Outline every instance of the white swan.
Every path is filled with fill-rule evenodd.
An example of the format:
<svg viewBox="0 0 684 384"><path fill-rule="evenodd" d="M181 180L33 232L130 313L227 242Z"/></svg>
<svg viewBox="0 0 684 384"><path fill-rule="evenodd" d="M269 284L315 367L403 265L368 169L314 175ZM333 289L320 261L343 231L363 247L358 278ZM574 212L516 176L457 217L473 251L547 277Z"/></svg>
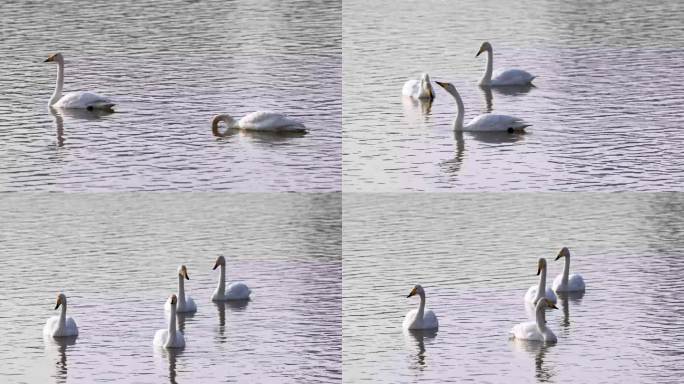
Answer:
<svg viewBox="0 0 684 384"><path fill-rule="evenodd" d="M408 312L403 321L403 328L410 330L419 330L438 329L438 321L435 313L431 310L425 310L425 292L421 285L418 284L412 289L407 298L411 297L417 294L420 296L420 303L418 308Z"/></svg>
<svg viewBox="0 0 684 384"><path fill-rule="evenodd" d="M170 311L168 329L161 329L156 332L153 342L154 346L165 348L183 348L185 344L184 334L176 329L176 314L177 296L174 294L169 297Z"/></svg>
<svg viewBox="0 0 684 384"><path fill-rule="evenodd" d="M553 282L552 285L553 290L557 292L577 292L585 290L585 284L581 275L577 274L569 274L570 264L570 252L567 247L563 247L558 254L555 260L556 261L562 257L565 257L565 262L563 272L556 277Z"/></svg>
<svg viewBox="0 0 684 384"><path fill-rule="evenodd" d="M493 66L493 50L491 44L488 42L483 42L476 56L477 57L482 53L486 51L487 53L487 62L485 72L478 85L489 87L505 86L524 85L531 85L532 80L536 77L523 70L517 69L498 70L494 78L492 78Z"/></svg>
<svg viewBox="0 0 684 384"><path fill-rule="evenodd" d="M402 96L407 96L415 99L426 100L432 100L435 96L434 91L431 85L430 79L428 74L424 72L419 80L413 79L406 82L403 87L402 92Z"/></svg>
<svg viewBox="0 0 684 384"><path fill-rule="evenodd" d="M539 258L538 263L538 271L537 273L540 277L538 285L534 285L530 287L526 293L525 297L525 301L533 305L536 305L539 299L546 297L550 302L555 304L557 302L557 298L554 292L551 288L546 288L547 263L545 258ZM545 291L546 295L543 295Z"/></svg>
<svg viewBox="0 0 684 384"><path fill-rule="evenodd" d="M189 277L186 266L182 264L178 269L178 300L177 307L176 311L180 313L189 312L195 312L197 308L195 302L190 296L185 294L184 287L184 279L190 280ZM171 305L168 300L165 304L165 311L171 311Z"/></svg>
<svg viewBox="0 0 684 384"><path fill-rule="evenodd" d="M55 310L61 306L61 311L60 315L51 317L47 320L43 330L44 335L54 337L59 337L78 336L78 328L74 318L66 316L67 304L67 297L62 293L60 293L57 298Z"/></svg>
<svg viewBox="0 0 684 384"><path fill-rule="evenodd" d="M302 133L306 132L306 128L303 123L289 118L280 113L264 111L258 111L247 114L237 121L228 114L221 114L214 117L212 123L212 131L214 135L220 137L225 136L229 131L234 129L252 131L279 133ZM223 134L219 130L219 122L224 121L227 127Z"/></svg>
<svg viewBox="0 0 684 384"><path fill-rule="evenodd" d="M58 74L55 91L49 101L48 107L68 109L106 110L111 110L115 104L106 97L90 92L71 92L62 94L64 79L64 59L61 53L55 53L47 58L44 62L56 62L58 65Z"/></svg>
<svg viewBox="0 0 684 384"><path fill-rule="evenodd" d="M212 301L242 300L248 300L251 292L247 285L241 282L232 282L226 290L225 285L226 265L224 256L219 256L216 261L213 270L220 266L219 283L212 296Z"/></svg>
<svg viewBox="0 0 684 384"><path fill-rule="evenodd" d="M557 338L553 332L546 326L545 312L545 308L558 309L553 303L543 297L537 303L535 309L535 321L525 322L515 325L511 330L513 338L522 340L541 341L551 343L557 342Z"/></svg>
<svg viewBox="0 0 684 384"><path fill-rule="evenodd" d="M466 125L463 124L465 111L461 97L453 84L437 81L435 82L453 96L457 104L457 116L454 123L455 130L477 132L524 132L524 129L531 125L516 117L506 115L492 114L486 114L480 115L474 118Z"/></svg>

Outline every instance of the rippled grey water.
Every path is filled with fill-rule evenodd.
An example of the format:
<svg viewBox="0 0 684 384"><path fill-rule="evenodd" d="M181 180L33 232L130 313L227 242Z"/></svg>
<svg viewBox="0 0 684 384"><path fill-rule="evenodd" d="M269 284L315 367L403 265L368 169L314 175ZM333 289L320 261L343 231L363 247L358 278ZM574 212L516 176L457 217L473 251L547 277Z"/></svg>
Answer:
<svg viewBox="0 0 684 384"><path fill-rule="evenodd" d="M684 243L684 196L676 194L345 194L343 248L343 365L345 382L428 382L527 383L531 382L658 383L681 382L684 324L681 304ZM551 281L562 269L562 263L552 261L561 246L569 246L573 255L571 269L584 275L588 290L582 298L572 298L547 315L548 325L559 338L557 345L546 346L513 342L507 338L512 326L527 319L522 298L528 287L536 283L536 258L547 257ZM419 302L405 297L415 283L421 283L427 291L427 306L435 311L441 325L436 335L403 335L401 325L404 315Z"/></svg>
<svg viewBox="0 0 684 384"><path fill-rule="evenodd" d="M0 6L0 129L0 190L42 191L147 190L332 191L340 190L341 169L341 1L135 1L127 0L103 4L74 1L29 2L5 0ZM256 110L276 110L304 122L311 132L305 136L240 135L218 140L211 135L210 122L214 114L226 113L239 117ZM61 123L48 112L47 102L53 92L57 66L42 62L48 54L61 50L66 60L65 91L90 90L111 97L117 104L117 113L102 117L90 115L63 115Z"/></svg>
<svg viewBox="0 0 684 384"><path fill-rule="evenodd" d="M567 191L642 190L679 190L684 181L682 123L684 94L682 2L654 2L631 0L592 3L534 0L515 2L465 0L457 3L435 0L418 2L368 1L348 0L343 3L343 50L344 72L343 184L346 191L449 190L563 190ZM467 120L486 111L516 115L534 124L524 136L455 134L451 128L456 108L452 97L439 87L429 114L423 116L420 107L402 104L401 87L408 78L417 78L421 72L429 72L433 79L453 82L464 99ZM535 88L505 93L493 91L489 109L486 94L476 85L485 67L484 57L474 58L481 42L488 39L494 46L494 68L519 67L537 75Z"/></svg>
<svg viewBox="0 0 684 384"><path fill-rule="evenodd" d="M3 336L0 346L1 381L5 383L36 382L203 382L340 382L341 376L341 197L337 194L142 194L13 194L0 200L3 219L0 225L0 255L3 261L0 326ZM165 327L163 305L167 297L177 289L176 269L181 262L187 265L190 278L185 288L199 306L196 315L182 319L187 345L182 352L170 355L156 351L151 344L156 330ZM56 293L62 289L68 296L68 313L76 319L81 333L73 345L45 344L41 334L46 318L53 316ZM227 281L244 280L253 291L252 299L246 306L216 305L210 299L218 277L212 266L218 254L227 256Z"/></svg>

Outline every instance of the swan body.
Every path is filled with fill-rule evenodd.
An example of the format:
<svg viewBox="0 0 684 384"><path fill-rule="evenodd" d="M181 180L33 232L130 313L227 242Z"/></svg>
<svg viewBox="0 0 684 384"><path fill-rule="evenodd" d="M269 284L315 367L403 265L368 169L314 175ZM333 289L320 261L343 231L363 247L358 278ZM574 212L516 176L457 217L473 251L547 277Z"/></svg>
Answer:
<svg viewBox="0 0 684 384"><path fill-rule="evenodd" d="M234 129L254 131L281 133L288 132L306 132L306 128L302 123L287 117L280 113L264 111L257 111L246 115L237 121L228 114L222 114L215 116L212 122L212 131L217 136L225 136L227 132ZM226 122L227 130L223 134L219 132L219 122Z"/></svg>
<svg viewBox="0 0 684 384"><path fill-rule="evenodd" d="M570 264L570 253L568 247L563 247L555 259L557 260L564 256L565 262L563 272L555 278L552 284L553 290L557 292L579 292L585 290L585 284L582 276L578 274L569 274Z"/></svg>
<svg viewBox="0 0 684 384"><path fill-rule="evenodd" d="M516 325L511 329L511 333L515 339L553 343L557 342L557 338L553 332L546 326L545 311L546 308L557 309L556 305L543 297L537 303L535 309L535 321L525 322Z"/></svg>
<svg viewBox="0 0 684 384"><path fill-rule="evenodd" d="M489 42L483 42L476 56L477 58L482 52L487 52L487 62L485 72L479 83L482 86L492 87L505 86L511 86L530 85L534 78L536 77L525 71L520 69L508 69L500 70L493 74L493 48Z"/></svg>
<svg viewBox="0 0 684 384"><path fill-rule="evenodd" d="M416 294L420 296L420 302L419 307L408 312L403 321L402 325L405 330L423 330L438 329L438 321L435 313L431 310L425 310L425 292L421 285L416 285L406 298L416 295Z"/></svg>
<svg viewBox="0 0 684 384"><path fill-rule="evenodd" d="M156 332L153 343L155 347L168 348L183 348L185 345L185 341L183 333L176 329L176 316L177 296L172 294L168 301L170 306L170 314L168 328L166 329L161 329Z"/></svg>
<svg viewBox="0 0 684 384"><path fill-rule="evenodd" d="M525 128L531 125L516 117L507 115L495 114L486 114L480 115L472 119L468 124L464 125L464 106L460 95L452 83L435 82L453 96L457 104L457 117L454 124L456 130L460 131L481 132L507 132L511 133L518 132L524 132Z"/></svg>
<svg viewBox="0 0 684 384"><path fill-rule="evenodd" d="M184 289L184 279L190 280L188 274L186 265L181 265L178 270L178 288L177 305L176 312L181 313L195 312L197 309L196 305L194 301L190 296L185 294ZM170 312L171 308L170 301L165 302L165 310Z"/></svg>
<svg viewBox="0 0 684 384"><path fill-rule="evenodd" d="M212 296L212 301L244 300L249 300L251 292L247 285L241 282L234 282L229 285L227 289L225 287L225 273L226 265L224 256L219 256L217 259L213 268L214 270L220 266L219 283Z"/></svg>
<svg viewBox="0 0 684 384"><path fill-rule="evenodd" d="M49 107L53 108L68 109L106 110L111 110L115 104L106 97L90 92L73 92L62 94L64 79L64 59L61 53L57 53L48 57L44 62L56 62L58 65L58 75L55 90L49 101Z"/></svg>
<svg viewBox="0 0 684 384"><path fill-rule="evenodd" d="M416 80L417 79L408 80L404 85L402 91L402 95L410 97L415 99L426 100L432 100L435 96L434 91L431 85L429 75L426 73L422 74L420 79Z"/></svg>
<svg viewBox="0 0 684 384"><path fill-rule="evenodd" d="M528 290L525 295L525 302L533 305L537 304L539 299L544 298L548 299L550 303L556 304L557 298L555 294L552 289L546 287L546 270L547 266L546 259L540 258L538 262L538 271L537 273L540 277L538 285L531 286Z"/></svg>
<svg viewBox="0 0 684 384"><path fill-rule="evenodd" d="M78 336L78 328L75 320L71 317L66 316L67 302L66 296L62 293L60 293L57 298L55 310L61 306L61 310L60 315L51 317L47 320L43 330L43 335L54 337L61 337Z"/></svg>

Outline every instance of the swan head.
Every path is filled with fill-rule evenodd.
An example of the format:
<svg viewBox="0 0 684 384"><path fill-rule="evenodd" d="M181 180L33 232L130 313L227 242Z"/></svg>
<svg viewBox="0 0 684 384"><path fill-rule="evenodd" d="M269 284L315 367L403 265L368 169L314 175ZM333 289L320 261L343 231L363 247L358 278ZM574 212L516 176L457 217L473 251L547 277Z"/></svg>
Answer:
<svg viewBox="0 0 684 384"><path fill-rule="evenodd" d="M170 304L174 306L177 304L177 296L174 294L172 294L169 299L170 299Z"/></svg>
<svg viewBox="0 0 684 384"><path fill-rule="evenodd" d="M61 293L59 294L58 294L56 302L55 310L59 308L61 304L62 305L66 305L66 298L65 294Z"/></svg>
<svg viewBox="0 0 684 384"><path fill-rule="evenodd" d="M437 83L437 84L448 92L453 95L458 95L458 93L455 87L452 83L436 81L434 82Z"/></svg>
<svg viewBox="0 0 684 384"><path fill-rule="evenodd" d="M185 265L181 265L178 269L178 274L183 277L187 280L190 280L189 277L187 270L187 268Z"/></svg>
<svg viewBox="0 0 684 384"><path fill-rule="evenodd" d="M424 290L420 284L416 284L407 296L407 298L409 298L415 295L418 295L422 296L425 294Z"/></svg>
<svg viewBox="0 0 684 384"><path fill-rule="evenodd" d="M61 53L56 53L49 56L48 57L44 62L63 62L63 57Z"/></svg>
<svg viewBox="0 0 684 384"><path fill-rule="evenodd" d="M212 132L214 136L221 137L225 137L228 131L235 126L235 122L234 118L227 114L219 114L214 117L212 121ZM219 127L219 123L223 121L226 125L226 130L222 133L220 132Z"/></svg>
<svg viewBox="0 0 684 384"><path fill-rule="evenodd" d="M567 247L563 247L559 252L555 260L556 261L563 257L568 257L570 256L570 252L568 248Z"/></svg>
<svg viewBox="0 0 684 384"><path fill-rule="evenodd" d="M492 50L492 47L490 43L486 41L482 43L478 52L477 51L476 57L478 57L481 53Z"/></svg>
<svg viewBox="0 0 684 384"><path fill-rule="evenodd" d="M421 82L421 95L423 90L427 91L427 96L431 99L435 98L434 97L434 92L432 87L431 84L429 75L427 73L423 73L420 78Z"/></svg>
<svg viewBox="0 0 684 384"><path fill-rule="evenodd" d="M542 298L540 298L537 302L537 309L545 308L558 309L558 307L546 298L544 297Z"/></svg>
<svg viewBox="0 0 684 384"><path fill-rule="evenodd" d="M224 256L220 256L216 259L214 267L211 269L214 270L220 266L225 266L225 260Z"/></svg>
<svg viewBox="0 0 684 384"><path fill-rule="evenodd" d="M538 263L538 271L537 271L536 275L539 275L541 273L542 269L546 269L546 267L547 263L545 258L539 258Z"/></svg>

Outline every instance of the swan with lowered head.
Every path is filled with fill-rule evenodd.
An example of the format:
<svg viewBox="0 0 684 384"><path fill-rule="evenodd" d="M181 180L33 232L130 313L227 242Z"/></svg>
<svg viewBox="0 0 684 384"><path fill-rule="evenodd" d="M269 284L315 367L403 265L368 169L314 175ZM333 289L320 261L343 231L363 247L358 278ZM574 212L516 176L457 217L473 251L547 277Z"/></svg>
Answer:
<svg viewBox="0 0 684 384"><path fill-rule="evenodd" d="M279 133L306 133L306 128L303 123L289 118L280 113L264 111L256 111L248 114L236 121L233 117L227 114L221 114L214 117L212 123L212 131L215 136L222 137L226 136L231 130L240 130ZM219 122L224 122L227 127L223 134L219 130Z"/></svg>
<svg viewBox="0 0 684 384"><path fill-rule="evenodd" d="M434 91L431 85L429 76L427 73L423 73L418 81L417 79L408 80L404 85L402 91L402 95L416 99L425 100L433 100L435 96Z"/></svg>
<svg viewBox="0 0 684 384"><path fill-rule="evenodd" d="M525 301L530 304L536 305L539 299L544 298L548 299L551 303L555 304L557 302L557 298L554 292L551 288L546 288L547 263L545 258L539 258L538 263L538 271L537 273L540 277L538 285L534 285L529 288L525 296Z"/></svg>
<svg viewBox="0 0 684 384"><path fill-rule="evenodd" d="M557 309L556 305L545 298L541 298L537 303L535 309L535 321L525 322L516 325L512 328L511 333L515 339L553 343L557 342L557 338L553 332L546 326L545 311L546 308Z"/></svg>
<svg viewBox="0 0 684 384"><path fill-rule="evenodd" d="M184 287L184 279L190 280L187 270L187 268L185 265L181 265L178 269L178 291L176 312L181 313L191 312L195 312L197 309L196 305L194 301L190 296L185 294ZM165 304L165 311L171 311L171 305L168 300Z"/></svg>
<svg viewBox="0 0 684 384"><path fill-rule="evenodd" d="M72 109L103 110L111 111L115 104L106 97L90 92L71 92L62 94L64 79L64 59L61 53L55 53L47 58L44 62L54 62L58 64L58 73L55 91L49 101L49 107L53 108Z"/></svg>
<svg viewBox="0 0 684 384"><path fill-rule="evenodd" d="M183 348L185 345L185 341L183 333L176 329L176 322L177 296L173 294L169 297L170 313L168 329L161 329L156 332L153 343L155 346L165 348Z"/></svg>
<svg viewBox="0 0 684 384"><path fill-rule="evenodd" d="M410 330L419 330L438 329L438 321L435 313L431 310L425 310L425 300L426 302L425 292L421 285L417 284L414 287L408 295L407 299L415 295L419 295L420 299L419 307L408 312L403 321L403 328Z"/></svg>
<svg viewBox="0 0 684 384"><path fill-rule="evenodd" d="M489 113L480 115L472 119L468 124L464 125L464 107L462 99L453 84L437 81L435 82L443 88L454 97L457 105L457 116L454 125L455 130L459 131L482 132L506 132L510 133L519 132L524 132L525 128L531 125L516 117L506 115L492 114Z"/></svg>
<svg viewBox="0 0 684 384"><path fill-rule="evenodd" d="M212 301L242 300L248 300L250 297L251 291L246 284L239 282L233 282L226 288L225 286L226 264L224 256L219 256L216 260L213 270L214 270L220 266L219 283L212 296Z"/></svg>
<svg viewBox="0 0 684 384"><path fill-rule="evenodd" d="M532 80L536 77L523 70L517 69L509 69L497 71L493 79L493 48L489 42L483 42L476 56L477 58L482 52L487 52L487 62L485 72L479 83L479 85L486 87L531 85Z"/></svg>
<svg viewBox="0 0 684 384"><path fill-rule="evenodd" d="M558 254L555 260L558 260L563 257L565 258L565 262L563 272L556 277L553 282L552 285L553 290L557 292L579 292L585 290L585 284L582 276L578 274L569 274L570 264L570 252L567 247L563 247Z"/></svg>
<svg viewBox="0 0 684 384"><path fill-rule="evenodd" d="M47 320L43 330L44 335L55 337L59 337L78 336L78 328L74 318L66 316L67 304L67 297L62 293L60 293L57 298L55 310L61 306L61 311L60 315L51 317Z"/></svg>

